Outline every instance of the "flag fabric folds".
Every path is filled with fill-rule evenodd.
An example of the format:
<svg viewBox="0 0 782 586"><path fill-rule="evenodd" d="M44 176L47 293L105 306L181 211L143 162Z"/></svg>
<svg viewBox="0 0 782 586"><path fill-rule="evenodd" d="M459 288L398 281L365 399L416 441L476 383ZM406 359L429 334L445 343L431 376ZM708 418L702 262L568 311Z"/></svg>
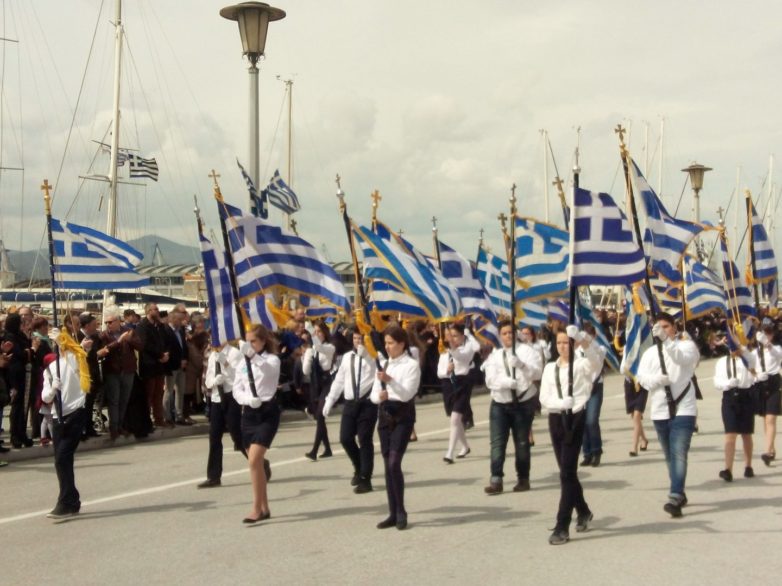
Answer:
<svg viewBox="0 0 782 586"><path fill-rule="evenodd" d="M519 325L535 328L540 328L546 324L549 316L548 311L548 302L544 300L534 302L528 302L521 305L520 310Z"/></svg>
<svg viewBox="0 0 782 586"><path fill-rule="evenodd" d="M553 300L548 303L547 313L549 318L559 321L565 324L569 324L569 304L563 300Z"/></svg>
<svg viewBox="0 0 782 586"><path fill-rule="evenodd" d="M217 250L207 238L201 235L200 242L205 282L209 304L210 333L212 347L219 347L228 342L243 339L236 313L226 261L225 254ZM244 318L250 325L261 324L270 329L276 329L275 322L267 311L265 294L258 294L243 304Z"/></svg>
<svg viewBox="0 0 782 586"><path fill-rule="evenodd" d="M647 227L644 238L646 253L650 260L652 269L672 284L680 284L684 281L679 267L682 256L692 239L703 230L704 226L690 222L679 220L670 215L664 206L641 173L635 162L631 160L630 169L637 189L640 194L647 216Z"/></svg>
<svg viewBox="0 0 782 586"><path fill-rule="evenodd" d="M352 223L352 231L362 251L363 257L364 275L369 279L386 282L413 298L425 312L427 318L437 320L456 317L462 310L458 292L445 278L442 274L427 262L420 260L411 254L396 238L386 239L366 227Z"/></svg>
<svg viewBox="0 0 782 586"><path fill-rule="evenodd" d="M591 192L575 187L572 231L571 286L629 284L644 279L646 268L645 258L639 246L634 242L633 233L624 214L608 194Z"/></svg>
<svg viewBox="0 0 782 586"><path fill-rule="evenodd" d="M631 288L625 288L626 323L625 328L625 345L623 351L623 362L625 373L630 373L634 379L637 375L641 357L645 350L650 347L652 342L651 332L645 308L640 312L633 302L633 296Z"/></svg>
<svg viewBox="0 0 782 586"><path fill-rule="evenodd" d="M150 158L148 159L132 153L127 153L127 159L129 166L129 177L134 178L149 178L155 181L158 181L159 169L155 158Z"/></svg>
<svg viewBox="0 0 782 586"><path fill-rule="evenodd" d="M612 342L604 328L595 315L593 309L582 303L577 303L577 316L580 320L581 324L587 322L591 323L595 331L595 339L599 346L603 347L606 351L605 360L613 370L618 372L620 368L620 362Z"/></svg>
<svg viewBox="0 0 782 586"><path fill-rule="evenodd" d="M285 182L280 175L279 170L275 170L274 174L266 188L262 197L268 198L268 202L287 214L292 214L300 209L300 204L298 198L294 192Z"/></svg>
<svg viewBox="0 0 782 586"><path fill-rule="evenodd" d="M727 315L727 306L725 290L721 278L690 255L686 255L684 260L686 282L685 289L686 297L687 319L694 319L716 310L722 312Z"/></svg>
<svg viewBox="0 0 782 586"><path fill-rule="evenodd" d="M244 180L247 186L251 202L251 211L252 215L264 219L268 219L268 206L267 191L263 190L260 195L259 195L252 179L241 164L237 158L237 164Z"/></svg>
<svg viewBox="0 0 782 586"><path fill-rule="evenodd" d="M150 285L150 279L139 274L134 268L143 261L143 255L137 250L126 243L91 228L51 218L55 262L54 283L56 287L70 289L133 289Z"/></svg>
<svg viewBox="0 0 782 586"><path fill-rule="evenodd" d="M569 236L567 232L554 226L528 218L515 217L516 249L516 302L524 302L566 295L568 291L567 270L569 259Z"/></svg>
<svg viewBox="0 0 782 586"><path fill-rule="evenodd" d="M474 327L475 333L483 335L494 345L499 344L499 332L497 328L497 318L488 295L479 279L476 267L456 251L441 241L439 241L440 260L443 275L457 290L460 297L464 313L484 318L479 322L483 328Z"/></svg>
<svg viewBox="0 0 782 586"><path fill-rule="evenodd" d="M755 269L753 273L751 262L748 262L747 279L748 284L758 283L769 300L769 306L776 307L778 299L778 289L777 285L778 271L774 253L766 230L761 220L758 216L753 203L749 200L751 213L750 220L750 245L754 251L755 263Z"/></svg>
<svg viewBox="0 0 782 586"><path fill-rule="evenodd" d="M477 261L477 274L491 301L495 314L509 313L511 308L510 295L510 276L507 261L490 253L484 247L479 246Z"/></svg>
<svg viewBox="0 0 782 586"><path fill-rule="evenodd" d="M729 311L728 316L730 317L733 311L737 311L740 319L736 321L744 321L745 318L756 316L756 310L752 296L749 289L744 285L743 281L736 265L730 258L727 248L725 238L721 236L720 241L722 255L723 277L724 286L727 296L728 307Z"/></svg>
<svg viewBox="0 0 782 586"><path fill-rule="evenodd" d="M341 311L350 312L350 306L343 283L329 262L308 242L296 235L285 232L263 220L242 212L242 210L221 201L218 205L219 212L226 223L238 282L240 301L253 297L260 291L267 293L275 289L313 297L323 303L330 304Z"/></svg>

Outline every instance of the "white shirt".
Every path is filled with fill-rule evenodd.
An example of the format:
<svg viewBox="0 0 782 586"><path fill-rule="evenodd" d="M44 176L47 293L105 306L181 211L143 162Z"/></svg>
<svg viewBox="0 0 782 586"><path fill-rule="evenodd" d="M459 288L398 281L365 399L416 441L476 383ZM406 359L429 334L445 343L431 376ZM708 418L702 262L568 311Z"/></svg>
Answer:
<svg viewBox="0 0 782 586"><path fill-rule="evenodd" d="M315 344L316 338L313 338L313 347L307 349L302 358L302 366L303 374L311 380L311 376L313 365L313 361L316 355L323 373L329 373L333 365L333 359L336 352L336 347L329 343L323 343Z"/></svg>
<svg viewBox="0 0 782 586"><path fill-rule="evenodd" d="M774 345L763 346L765 368L764 372L770 375L778 374L780 371L780 363L782 363L782 347ZM759 371L761 368L761 363L759 357L759 350L757 347L754 351L755 355L758 357L757 368Z"/></svg>
<svg viewBox="0 0 782 586"><path fill-rule="evenodd" d="M599 350L599 345L593 340L582 356L574 357L573 382L573 413L578 412L583 409L592 392L594 374L602 369L604 356ZM562 396L560 399L556 379L557 366L560 359L556 361L548 363L543 370L540 386L540 403L551 413L558 413L562 411L562 402L568 392L568 363L559 364L559 378Z"/></svg>
<svg viewBox="0 0 782 586"><path fill-rule="evenodd" d="M238 349L230 345L226 345L218 351L211 352L208 358L207 367L204 382L206 387L212 390L210 398L211 402L216 403L220 403L220 393L214 381L217 374L216 369L218 362L220 366L220 373L224 376L225 380L221 389L223 393L231 393L235 384L236 370L244 361L244 357Z"/></svg>
<svg viewBox="0 0 782 586"><path fill-rule="evenodd" d="M420 363L406 352L398 357L381 363L383 369L392 379L385 385L389 400L407 402L413 399L418 391L421 375ZM383 390L380 379L375 378L370 397L371 401L376 404L380 403L379 393Z"/></svg>
<svg viewBox="0 0 782 586"><path fill-rule="evenodd" d="M690 384L700 357L697 347L691 339L667 339L663 344L663 353L665 366L671 383L670 388L674 399L678 398ZM651 402L651 414L652 420L662 420L670 418L666 395L664 387L656 385L655 377L662 373L660 366L656 345L647 349L642 355L639 365L637 379L640 385L649 391ZM696 416L697 412L696 395L694 389L690 388L677 407L677 415Z"/></svg>
<svg viewBox="0 0 782 586"><path fill-rule="evenodd" d="M270 401L276 393L280 374L280 360L276 355L266 352L255 354L250 361L257 395L263 402ZM243 360L236 369L235 381L233 394L236 401L242 405L248 405L253 397L249 382L247 366L246 361Z"/></svg>
<svg viewBox="0 0 782 586"><path fill-rule="evenodd" d="M727 366L730 356L723 356L716 361L714 374L714 386L719 391L730 391L737 387L731 387L728 382L730 378L735 378L739 380L738 389L748 389L754 384L754 377L745 365L742 359L739 356L730 362L730 376L727 371ZM754 354L748 352L747 356L750 369L755 369L755 365L756 359ZM735 362L735 374L733 365Z"/></svg>
<svg viewBox="0 0 782 586"><path fill-rule="evenodd" d="M440 355L438 366L438 377L443 379L450 378L447 369L450 361L452 360L454 364L453 374L456 376L463 376L468 374L475 354L480 351L480 346L477 340L468 332L464 343L456 348L448 349Z"/></svg>
<svg viewBox="0 0 782 586"><path fill-rule="evenodd" d="M490 390L491 397L495 402L507 404L513 402L512 382L516 380L516 393L520 401L526 401L532 398L537 394L533 383L541 378L543 365L539 349L527 344L516 344L516 355L522 363L522 367L513 369L510 362L512 348L498 348L493 350L482 366L482 368L486 374L486 385ZM515 379L513 376L515 369Z"/></svg>
<svg viewBox="0 0 782 586"><path fill-rule="evenodd" d="M344 355L339 368L335 376L328 394L325 400L325 404L330 410L342 394L348 400L357 400L365 397L370 393L375 380L376 370L375 361L362 345L360 353L354 350ZM353 387L354 377L358 387L358 397L356 391ZM353 372L351 375L351 363Z"/></svg>
<svg viewBox="0 0 782 586"><path fill-rule="evenodd" d="M62 415L66 416L85 406L86 394L81 390L78 364L76 358L72 352L66 352L59 357L61 389L62 407ZM42 395L42 401L46 403L53 403L57 392L52 388L52 382L57 376L57 364L53 361L44 372ZM57 411L52 404L52 413L57 419Z"/></svg>

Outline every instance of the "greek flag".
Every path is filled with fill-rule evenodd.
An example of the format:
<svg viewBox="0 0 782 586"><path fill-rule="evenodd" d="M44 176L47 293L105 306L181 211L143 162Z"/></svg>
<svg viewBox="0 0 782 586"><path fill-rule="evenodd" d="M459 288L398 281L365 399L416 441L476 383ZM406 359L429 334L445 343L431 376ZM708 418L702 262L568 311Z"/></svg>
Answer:
<svg viewBox="0 0 782 586"><path fill-rule="evenodd" d="M684 260L686 283L685 289L686 299L687 319L695 319L716 310L728 315L725 291L721 279L703 264L697 261L694 256L686 255Z"/></svg>
<svg viewBox="0 0 782 586"><path fill-rule="evenodd" d="M516 302L524 302L561 296L568 293L567 270L569 259L569 236L567 232L551 225L527 218L515 217L516 245L515 249L516 263L516 278L518 285L516 289Z"/></svg>
<svg viewBox="0 0 782 586"><path fill-rule="evenodd" d="M548 317L548 302L544 300L534 302L529 302L525 303L520 306L520 314L519 323L520 325L538 329L545 325L546 325Z"/></svg>
<svg viewBox="0 0 782 586"><path fill-rule="evenodd" d="M262 200L267 198L270 203L287 214L292 214L300 209L300 204L296 195L293 191L284 181L280 175L279 170L275 170L274 174L266 188L262 194Z"/></svg>
<svg viewBox="0 0 782 586"><path fill-rule="evenodd" d="M642 354L652 343L651 331L645 309L639 312L633 301L632 288L625 288L626 315L625 334L625 343L622 363L624 367L624 372L631 374L634 379L637 375L638 368Z"/></svg>
<svg viewBox="0 0 782 586"><path fill-rule="evenodd" d="M571 286L630 284L644 279L646 268L646 262L642 251L634 241L632 231L625 216L608 194L591 192L575 187L574 192L573 228L571 274Z"/></svg>
<svg viewBox="0 0 782 586"><path fill-rule="evenodd" d="M330 304L339 310L349 312L350 306L344 286L334 269L312 245L298 236L285 232L263 220L244 213L238 208L222 202L218 204L220 215L226 223L237 277L240 300L244 301L253 297L260 291L265 293L277 288L297 294L313 297L325 304Z"/></svg>
<svg viewBox="0 0 782 586"><path fill-rule="evenodd" d="M494 345L499 345L499 331L497 327L497 317L492 307L492 303L479 278L476 267L453 249L441 241L438 241L443 276L457 289L465 313L483 318L480 322L483 326L481 331L476 328L475 334L480 333Z"/></svg>
<svg viewBox="0 0 782 586"><path fill-rule="evenodd" d="M756 283L761 284L764 293L768 299L770 307L776 307L778 298L777 280L778 276L777 264L770 240L761 220L758 216L752 201L748 199L751 214L750 219L750 248L754 250L755 262L755 271L753 272L751 262L748 262L748 283L752 284Z"/></svg>
<svg viewBox="0 0 782 586"><path fill-rule="evenodd" d="M149 178L157 182L158 180L159 169L155 158L151 158L147 159L132 153L128 153L127 158L129 165L129 177L134 178Z"/></svg>
<svg viewBox="0 0 782 586"><path fill-rule="evenodd" d="M352 231L362 251L363 257L364 274L367 278L387 282L414 299L424 311L428 319L439 319L456 317L462 309L458 291L438 271L427 262L412 256L406 248L395 239L385 239L368 228L352 223Z"/></svg>
<svg viewBox="0 0 782 586"><path fill-rule="evenodd" d="M562 300L551 300L548 304L548 318L559 321L565 324L569 324L569 303Z"/></svg>
<svg viewBox="0 0 782 586"><path fill-rule="evenodd" d="M213 347L219 347L228 342L243 339L236 313L226 261L224 253L218 251L208 239L201 234L200 242L209 309L211 343ZM259 294L243 304L244 320L251 325L261 324L271 329L276 329L276 324L268 312L266 305L265 295Z"/></svg>
<svg viewBox="0 0 782 586"><path fill-rule="evenodd" d="M252 179L241 164L238 159L236 161L247 186L252 204L251 207L251 211L252 215L264 219L268 219L268 202L266 189L259 195Z"/></svg>
<svg viewBox="0 0 782 586"><path fill-rule="evenodd" d="M139 274L134 268L143 261L143 255L138 251L124 242L91 228L51 218L51 226L54 245L54 284L56 288L71 289L96 289L100 290L133 289L148 286L150 279Z"/></svg>
<svg viewBox="0 0 782 586"><path fill-rule="evenodd" d="M478 277L490 298L495 314L509 313L511 308L510 295L510 279L507 261L490 253L480 245L477 260L477 271Z"/></svg>
<svg viewBox="0 0 782 586"><path fill-rule="evenodd" d="M651 268L665 279L673 284L681 284L683 280L679 267L682 256L692 239L703 230L704 226L677 219L671 216L643 176L634 161L631 160L631 171L637 189L640 194L647 216L647 226L644 238L646 253L651 262Z"/></svg>
<svg viewBox="0 0 782 586"><path fill-rule="evenodd" d="M736 265L730 258L724 238L720 238L720 242L722 253L723 279L725 290L727 294L728 308L729 309L728 316L730 316L732 311L737 310L742 322L745 318L756 316L756 310L752 296L749 289L745 286Z"/></svg>
<svg viewBox="0 0 782 586"><path fill-rule="evenodd" d="M577 303L577 316L582 324L588 322L592 324L595 330L595 339L598 344L606 350L605 360L613 370L618 372L620 368L620 362L618 358L614 347L612 341L595 315L593 309L587 306L583 303Z"/></svg>

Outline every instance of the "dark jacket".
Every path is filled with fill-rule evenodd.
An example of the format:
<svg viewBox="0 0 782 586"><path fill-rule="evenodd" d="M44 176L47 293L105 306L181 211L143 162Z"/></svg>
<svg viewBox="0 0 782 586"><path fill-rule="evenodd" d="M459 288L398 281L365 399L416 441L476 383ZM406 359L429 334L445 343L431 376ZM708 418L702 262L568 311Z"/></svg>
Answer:
<svg viewBox="0 0 782 586"><path fill-rule="evenodd" d="M139 323L135 330L143 346L139 356L139 373L141 378L145 379L165 375L164 364L160 362L164 353L168 350L164 331L165 325L161 323L152 323L145 317Z"/></svg>
<svg viewBox="0 0 782 586"><path fill-rule="evenodd" d="M170 376L175 370L180 370L182 361L188 359L188 352L186 338L186 333L183 327L178 328L179 338L177 336L173 328L166 324L164 328L167 350L169 353L169 360L164 366L165 373Z"/></svg>
<svg viewBox="0 0 782 586"><path fill-rule="evenodd" d="M94 342L90 350L87 354L87 362L91 379L91 392L96 392L101 386L103 381L102 380L101 367L99 363L99 359L97 354L98 350L102 349L104 345L99 336L97 333L88 337ZM87 337L81 330L77 334L77 341L80 343Z"/></svg>
<svg viewBox="0 0 782 586"><path fill-rule="evenodd" d="M102 341L105 346L109 350L109 354L105 357L103 367L104 375L109 374L132 373L136 372L137 362L135 352L143 350L143 345L141 340L135 330L124 330L120 332L120 336L127 331L131 332L131 336L119 343L108 331L103 331L100 336Z"/></svg>

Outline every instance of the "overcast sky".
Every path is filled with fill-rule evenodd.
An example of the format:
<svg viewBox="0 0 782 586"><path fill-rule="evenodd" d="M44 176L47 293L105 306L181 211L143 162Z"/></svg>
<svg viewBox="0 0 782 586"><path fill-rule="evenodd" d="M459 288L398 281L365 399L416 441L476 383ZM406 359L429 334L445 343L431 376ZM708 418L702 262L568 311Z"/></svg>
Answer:
<svg viewBox="0 0 782 586"><path fill-rule="evenodd" d="M630 127L630 149L655 188L660 184L660 127L664 117L663 199L673 213L685 182L680 170L694 160L712 167L702 193L702 218L716 221L717 206L727 207L741 166L741 186L759 195L782 131L777 74L781 39L778 30L782 8L778 3L647 1L545 2L521 0L445 1L290 0L274 4L287 11L287 19L270 24L265 60L261 64L261 172L268 177L277 166L285 176L286 119L283 113L284 84L275 76L294 79L294 186L304 209L296 216L300 234L318 246L325 243L332 260L348 260L346 240L336 207L334 175L340 172L352 216L369 223L371 190L382 193L380 219L405 233L426 252L431 251L431 216L438 216L442 240L474 259L480 227L496 251L500 245L497 215L507 210L511 184L517 183L520 213L544 220L542 128L548 130L561 176L569 175L580 126L582 186L623 198L615 125ZM247 166L248 81L236 24L218 16L225 3L206 0L140 0L125 3L123 16L130 52L124 58L121 144L158 159L161 182L122 189L119 234L128 239L154 232L182 243L196 245L192 196L197 194L208 225L217 228L209 171L218 170L226 200L246 208L246 193L234 161L237 155ZM110 124L114 1L106 0L99 19L100 0L3 0L2 36L21 40L19 44L6 44L3 59L3 165L25 167L23 199L20 172L2 173L0 208L2 237L9 248L36 248L41 240L41 179L56 183L55 215L104 228L105 206L98 211L102 188L93 182L78 192L79 176L87 173L96 145ZM693 218L689 188L679 208L679 217ZM561 224L561 212L552 189L549 217ZM66 143L83 76L84 86L67 152ZM106 174L106 156L96 159L94 172ZM96 23L95 47L85 76L85 68Z"/></svg>

